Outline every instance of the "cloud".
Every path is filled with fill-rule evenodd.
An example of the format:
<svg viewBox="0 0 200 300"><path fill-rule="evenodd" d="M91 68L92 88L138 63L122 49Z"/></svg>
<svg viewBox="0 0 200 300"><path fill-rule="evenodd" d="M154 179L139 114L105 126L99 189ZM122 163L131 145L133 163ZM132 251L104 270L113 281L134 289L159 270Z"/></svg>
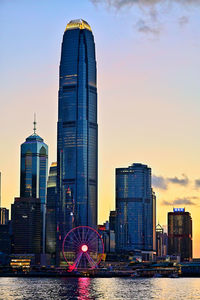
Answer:
<svg viewBox="0 0 200 300"><path fill-rule="evenodd" d="M161 176L159 176L153 175L152 178L152 183L153 187L164 190L168 189L167 188L167 182L165 178Z"/></svg>
<svg viewBox="0 0 200 300"><path fill-rule="evenodd" d="M200 188L200 179L196 179L195 182L195 188L198 188L196 189Z"/></svg>
<svg viewBox="0 0 200 300"><path fill-rule="evenodd" d="M158 0L90 0L95 4L100 4L102 3L115 8L120 9L124 7L128 7L136 5L146 7L151 7L155 6L159 4L163 5L167 5L167 6L171 4L176 3L183 6L187 5L191 6L195 6L200 4L200 0Z"/></svg>
<svg viewBox="0 0 200 300"><path fill-rule="evenodd" d="M189 18L187 16L184 16L180 17L178 21L180 26L183 26L189 23Z"/></svg>
<svg viewBox="0 0 200 300"><path fill-rule="evenodd" d="M183 174L183 178L178 178L177 176L169 178L166 178L162 176L158 176L154 175L152 177L152 184L154 188L163 189L161 190L166 190L168 189L168 185L169 183L183 186L187 186L189 184L189 180L187 176ZM198 183L198 187L200 187L200 179L198 180L196 180L196 186Z"/></svg>
<svg viewBox="0 0 200 300"><path fill-rule="evenodd" d="M191 200L195 200L199 198L195 196L192 196L190 197L177 198L171 202L164 200L162 203L162 205L168 206L181 205L198 205L193 201Z"/></svg>
<svg viewBox="0 0 200 300"><path fill-rule="evenodd" d="M146 25L148 24L143 20L141 19L136 23L136 27L138 31L142 33L149 34L149 33L152 34L159 35L160 31L160 28L155 26L154 27L150 25Z"/></svg>
<svg viewBox="0 0 200 300"><path fill-rule="evenodd" d="M189 180L187 176L183 174L182 176L184 177L181 179L177 177L169 178L167 178L168 182L175 184L181 185L184 186L188 185L189 181Z"/></svg>
<svg viewBox="0 0 200 300"><path fill-rule="evenodd" d="M117 10L125 9L129 9L133 7L137 7L141 12L143 17L142 20L136 20L135 24L137 29L141 33L157 35L161 32L161 25L159 21L160 17L166 15L173 8L173 4L178 5L188 11L188 7L197 8L200 4L200 0L89 0L96 5L100 4L104 4L108 8L113 8ZM189 23L189 17L185 16L180 16L182 17L177 18L177 22L181 27Z"/></svg>

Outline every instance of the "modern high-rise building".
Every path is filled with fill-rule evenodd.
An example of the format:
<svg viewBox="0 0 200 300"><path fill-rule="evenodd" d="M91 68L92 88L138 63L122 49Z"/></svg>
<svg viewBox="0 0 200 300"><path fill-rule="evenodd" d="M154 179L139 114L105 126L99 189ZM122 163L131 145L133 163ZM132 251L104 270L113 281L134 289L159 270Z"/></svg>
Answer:
<svg viewBox="0 0 200 300"><path fill-rule="evenodd" d="M116 247L117 251L135 251L133 250L155 251L156 247L155 233L156 219L156 198L151 186L151 169L146 165L135 163L127 168L116 168L116 209L117 213L116 236Z"/></svg>
<svg viewBox="0 0 200 300"><path fill-rule="evenodd" d="M167 255L167 245L168 237L166 232L165 234L163 227L159 224L157 224L156 229L156 253L158 257L163 257Z"/></svg>
<svg viewBox="0 0 200 300"><path fill-rule="evenodd" d="M41 254L41 226L42 222L41 217L41 203L40 199L36 198L29 197L27 198L15 198L14 204L11 205L12 224L13 238L13 253L20 254Z"/></svg>
<svg viewBox="0 0 200 300"><path fill-rule="evenodd" d="M57 228L56 219L57 197L57 163L53 162L55 163L52 163L50 168L49 175L47 183L47 193L46 214L46 253L50 255L50 261L51 263L55 263L56 250L56 232Z"/></svg>
<svg viewBox="0 0 200 300"><path fill-rule="evenodd" d="M185 212L185 208L174 208L173 212L169 212L168 215L168 253L169 255L173 255L180 256L181 261L188 261L192 259L192 220L191 216L189 212Z"/></svg>
<svg viewBox="0 0 200 300"><path fill-rule="evenodd" d="M36 134L36 123L34 120L34 133L26 139L26 140L21 146L21 157L20 180L20 197L25 198L29 197L34 198L39 198L41 202L42 222L42 248L44 253L45 247L45 221L46 191L47 185L48 163L48 147L40 136Z"/></svg>
<svg viewBox="0 0 200 300"><path fill-rule="evenodd" d="M1 206L1 171L0 173L0 208Z"/></svg>
<svg viewBox="0 0 200 300"><path fill-rule="evenodd" d="M96 66L94 37L90 25L84 20L79 19L69 22L64 33L62 45L60 68L59 91L58 118L57 153L57 170L58 182L57 186L59 207L58 220L60 239L60 246L65 235L71 228L71 221L73 213L73 226L86 225L96 228L97 224L97 194L98 190L97 183L97 175L98 159L97 155L98 149L97 104ZM69 198L69 189L71 195Z"/></svg>

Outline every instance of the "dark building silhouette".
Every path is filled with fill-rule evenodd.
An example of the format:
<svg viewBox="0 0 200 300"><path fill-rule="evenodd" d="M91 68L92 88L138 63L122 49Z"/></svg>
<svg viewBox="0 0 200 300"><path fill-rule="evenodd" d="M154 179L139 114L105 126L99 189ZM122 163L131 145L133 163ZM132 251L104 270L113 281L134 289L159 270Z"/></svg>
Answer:
<svg viewBox="0 0 200 300"><path fill-rule="evenodd" d="M97 110L96 64L94 39L90 25L85 21L80 19L69 22L67 26L63 37L60 66L59 94L58 115L57 150L57 174L58 208L58 225L59 231L58 246L58 250L61 254L62 244L63 240L68 231L72 228L72 223L75 226L86 225L97 229L97 194L98 190L97 183L98 164L97 151L98 143Z"/></svg>
<svg viewBox="0 0 200 300"><path fill-rule="evenodd" d="M117 216L116 239L116 251L132 251L136 250L155 251L156 249L155 227L156 217L156 198L151 186L151 169L146 165L135 163L127 168L116 168L116 204Z"/></svg>
<svg viewBox="0 0 200 300"><path fill-rule="evenodd" d="M185 209L179 208L174 208L174 211L168 213L168 255L175 255L180 256L181 261L188 261L192 259L192 220L191 216L189 212L185 212Z"/></svg>
<svg viewBox="0 0 200 300"><path fill-rule="evenodd" d="M57 163L52 163L50 168L48 180L47 185L47 194L46 215L46 253L51 255L50 256L51 258L50 262L55 264L56 248L56 226L57 228L56 221L56 217L57 197Z"/></svg>
<svg viewBox="0 0 200 300"><path fill-rule="evenodd" d="M14 204L11 205L12 226L13 240L13 248L12 252L16 254L41 254L41 222L42 224L41 215L41 204L40 199L36 198L24 198L15 198Z"/></svg>
<svg viewBox="0 0 200 300"><path fill-rule="evenodd" d="M109 229L115 232L116 228L116 218L117 214L116 211L110 211L109 220Z"/></svg>
<svg viewBox="0 0 200 300"><path fill-rule="evenodd" d="M11 240L10 225L8 222L5 226L5 223L4 225L0 225L0 252L1 252L5 254L10 254L11 252Z"/></svg>

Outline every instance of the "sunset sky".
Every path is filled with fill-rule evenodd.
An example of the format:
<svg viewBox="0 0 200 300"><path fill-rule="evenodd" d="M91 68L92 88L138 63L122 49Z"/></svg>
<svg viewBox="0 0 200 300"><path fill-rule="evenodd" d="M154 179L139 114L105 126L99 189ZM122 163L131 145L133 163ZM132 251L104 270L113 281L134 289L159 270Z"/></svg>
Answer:
<svg viewBox="0 0 200 300"><path fill-rule="evenodd" d="M0 132L0 170L2 174L2 205L10 209L10 205L19 194L20 166L20 145L32 132L34 111L37 115L37 132L49 146L49 165L56 160L56 139L58 76L62 37L66 26L71 19L83 18L91 25L95 39L96 49L98 84L99 163L99 223L104 222L108 217L109 211L115 209L115 168L128 166L135 162L147 163L152 169L153 184L157 197L157 221L162 225L167 224L167 212L172 211L173 207L184 207L192 214L193 224L194 256L200 258L200 82L200 1L178 0L74 0L0 0L0 23L1 27L0 40L0 99L1 103Z"/></svg>

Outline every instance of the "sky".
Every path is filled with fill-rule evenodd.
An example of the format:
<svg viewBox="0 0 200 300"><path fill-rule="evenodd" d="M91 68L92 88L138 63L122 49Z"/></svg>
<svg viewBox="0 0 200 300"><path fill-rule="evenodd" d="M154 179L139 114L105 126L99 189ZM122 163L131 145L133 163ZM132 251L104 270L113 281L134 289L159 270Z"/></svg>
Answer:
<svg viewBox="0 0 200 300"><path fill-rule="evenodd" d="M115 209L115 168L129 166L135 162L145 163L152 168L153 185L157 198L157 221L162 225L167 225L167 212L172 211L174 207L183 207L190 212L193 220L193 255L200 258L200 130L200 88L199 84L200 72L200 0L194 0L92 0L0 0L0 108L0 170L2 174L2 205L10 209L10 205L19 194L20 170L20 146L33 131L33 116L35 111L37 118L37 132L49 146L49 165L56 160L56 139L58 76L62 37L66 26L71 19L84 18L91 26L95 38L97 65L98 91L99 157L99 224L108 219L109 211Z"/></svg>

